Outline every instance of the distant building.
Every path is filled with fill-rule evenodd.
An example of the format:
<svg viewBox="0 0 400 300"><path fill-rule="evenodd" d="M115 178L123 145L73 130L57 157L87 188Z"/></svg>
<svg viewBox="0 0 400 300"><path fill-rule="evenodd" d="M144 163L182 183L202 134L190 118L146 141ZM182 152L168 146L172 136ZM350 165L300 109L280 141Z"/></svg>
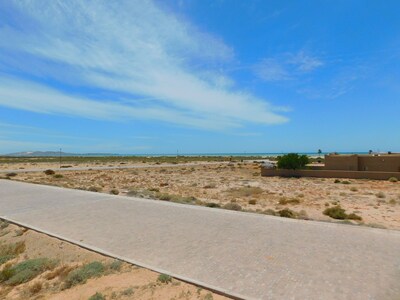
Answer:
<svg viewBox="0 0 400 300"><path fill-rule="evenodd" d="M298 169L294 170L288 169L280 169L272 168L269 166L261 166L261 176L303 177L337 178L371 179L382 180L386 180L393 177L400 180L400 153L372 154L359 155L355 154L346 155L333 153L333 154L325 155L325 164L310 164L304 169Z"/></svg>
<svg viewBox="0 0 400 300"><path fill-rule="evenodd" d="M400 172L400 154L378 154L356 155L330 154L325 156L325 170L334 170L357 171L396 172Z"/></svg>

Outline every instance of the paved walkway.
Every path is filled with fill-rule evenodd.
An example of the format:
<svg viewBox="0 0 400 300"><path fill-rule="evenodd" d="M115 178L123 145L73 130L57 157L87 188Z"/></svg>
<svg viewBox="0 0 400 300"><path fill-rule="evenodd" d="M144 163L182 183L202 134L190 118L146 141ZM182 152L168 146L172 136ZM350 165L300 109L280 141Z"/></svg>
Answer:
<svg viewBox="0 0 400 300"><path fill-rule="evenodd" d="M113 256L121 258L136 264L236 296L252 299L400 299L400 232L362 227L296 220L260 215L118 196L23 183L0 179L0 216L4 218Z"/></svg>

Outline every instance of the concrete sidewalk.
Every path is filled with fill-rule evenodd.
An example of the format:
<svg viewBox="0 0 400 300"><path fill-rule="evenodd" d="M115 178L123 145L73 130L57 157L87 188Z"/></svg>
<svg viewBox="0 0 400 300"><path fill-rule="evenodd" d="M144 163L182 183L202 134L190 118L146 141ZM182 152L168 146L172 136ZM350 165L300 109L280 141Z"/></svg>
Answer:
<svg viewBox="0 0 400 300"><path fill-rule="evenodd" d="M0 216L9 220L118 258L238 297L250 299L400 299L400 232L396 231L318 222L296 220L239 212L103 194L16 182L8 180L0 180Z"/></svg>

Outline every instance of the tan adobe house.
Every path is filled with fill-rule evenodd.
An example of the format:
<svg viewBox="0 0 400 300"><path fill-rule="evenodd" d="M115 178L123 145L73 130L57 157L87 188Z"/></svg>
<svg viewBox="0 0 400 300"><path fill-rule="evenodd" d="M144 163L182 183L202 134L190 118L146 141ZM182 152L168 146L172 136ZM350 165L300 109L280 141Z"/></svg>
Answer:
<svg viewBox="0 0 400 300"><path fill-rule="evenodd" d="M308 165L306 169L298 169L294 170L288 169L278 169L265 166L261 166L261 175L264 176L301 177L339 178L367 179L386 180L393 177L400 180L400 153L370 154L362 154L364 155L355 154L343 155L334 153L325 156L325 164L311 165L313 164Z"/></svg>
<svg viewBox="0 0 400 300"><path fill-rule="evenodd" d="M325 156L325 170L335 170L358 171L366 171L389 172L400 172L400 154L382 154L360 155L357 154L351 155L330 154Z"/></svg>

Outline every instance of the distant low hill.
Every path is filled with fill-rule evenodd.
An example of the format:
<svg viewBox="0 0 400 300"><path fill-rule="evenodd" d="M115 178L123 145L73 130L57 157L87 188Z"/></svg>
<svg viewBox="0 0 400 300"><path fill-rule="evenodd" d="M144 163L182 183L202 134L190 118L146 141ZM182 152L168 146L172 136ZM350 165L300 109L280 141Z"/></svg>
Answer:
<svg viewBox="0 0 400 300"><path fill-rule="evenodd" d="M100 153L86 153L82 154L76 153L71 153L52 151L30 151L26 152L22 152L12 153L3 155L1 156L18 157L51 157L68 156L118 156L118 154Z"/></svg>

